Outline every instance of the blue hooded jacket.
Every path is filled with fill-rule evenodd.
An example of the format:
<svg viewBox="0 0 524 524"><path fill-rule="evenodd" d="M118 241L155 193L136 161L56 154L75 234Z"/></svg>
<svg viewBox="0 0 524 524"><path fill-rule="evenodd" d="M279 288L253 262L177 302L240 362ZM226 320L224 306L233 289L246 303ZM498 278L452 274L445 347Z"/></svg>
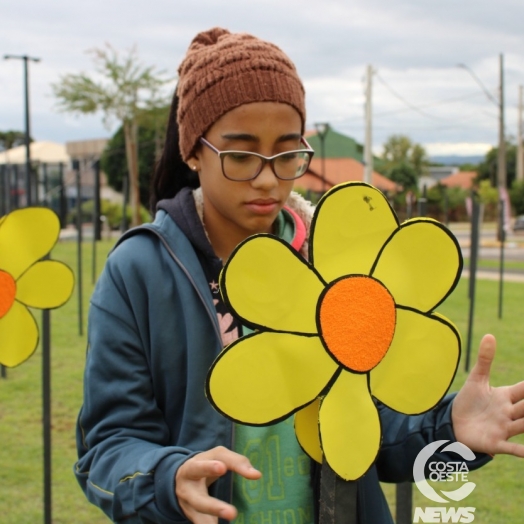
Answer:
<svg viewBox="0 0 524 524"><path fill-rule="evenodd" d="M78 461L75 467L75 474L88 499L99 507L115 522L168 524L186 522L175 495L175 478L178 467L192 455L220 445L232 449L232 423L214 410L205 396L205 382L208 371L222 347L221 336L211 293L196 252L188 238L165 211L159 210L154 223L129 231L110 255L91 300L83 406L79 415L77 430ZM439 407L423 415L408 418L379 405L383 435L382 447L376 464L358 482L358 509L360 524L393 524L392 517L378 481L399 482L412 480L412 466L417 453L429 442L444 439L455 441L451 425L451 397L446 397ZM210 493L220 499L231 501L232 477L228 474L210 486ZM467 466L474 470L490 458L482 456Z"/></svg>

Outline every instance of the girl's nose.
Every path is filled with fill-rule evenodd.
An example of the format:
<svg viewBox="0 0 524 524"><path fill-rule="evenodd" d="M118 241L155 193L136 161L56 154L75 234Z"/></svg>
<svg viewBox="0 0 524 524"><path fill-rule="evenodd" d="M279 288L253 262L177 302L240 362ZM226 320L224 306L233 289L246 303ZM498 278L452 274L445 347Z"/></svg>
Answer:
<svg viewBox="0 0 524 524"><path fill-rule="evenodd" d="M252 180L252 186L255 188L267 190L272 188L278 186L279 180L274 173L269 162L266 162L262 170L256 178Z"/></svg>

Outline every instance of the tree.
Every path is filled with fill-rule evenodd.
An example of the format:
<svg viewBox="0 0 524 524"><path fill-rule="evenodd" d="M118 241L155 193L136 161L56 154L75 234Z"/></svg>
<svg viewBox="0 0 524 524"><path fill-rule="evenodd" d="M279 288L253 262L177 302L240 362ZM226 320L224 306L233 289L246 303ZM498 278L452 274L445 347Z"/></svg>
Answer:
<svg viewBox="0 0 524 524"><path fill-rule="evenodd" d="M8 130L10 131L0 131L0 151L6 150L25 144L25 133L20 131ZM30 143L32 140L30 137Z"/></svg>
<svg viewBox="0 0 524 524"><path fill-rule="evenodd" d="M478 169L478 176L479 180L490 180L493 186L497 186L498 154L498 147L494 147L486 153L484 161L479 164ZM506 143L506 158L507 188L511 187L516 177L517 146L509 139Z"/></svg>
<svg viewBox="0 0 524 524"><path fill-rule="evenodd" d="M524 181L519 181L515 180L510 191L510 196L511 202L515 210L515 215L520 215L524 214Z"/></svg>
<svg viewBox="0 0 524 524"><path fill-rule="evenodd" d="M444 221L460 221L467 220L466 198L470 195L470 192L460 187L447 187L439 183L427 189L428 216Z"/></svg>
<svg viewBox="0 0 524 524"><path fill-rule="evenodd" d="M121 58L116 50L107 44L105 49L93 49L88 51L93 57L96 73L101 80L94 79L84 73L63 75L58 83L52 85L53 91L58 100L58 108L63 111L79 114L102 112L104 124L109 127L115 119L121 122L123 130L130 190L130 201L132 212L132 225L137 225L141 222L140 215L139 169L138 154L138 123L141 112L145 109L151 109L165 104L165 100L160 97L160 88L171 80L163 77L164 72L156 72L152 66L146 67L139 62L136 48L132 48L127 55Z"/></svg>
<svg viewBox="0 0 524 524"><path fill-rule="evenodd" d="M417 182L418 178L415 169L410 163L406 162L401 162L390 169L387 173L387 177L398 184L403 187L404 191L413 190L417 190Z"/></svg>
<svg viewBox="0 0 524 524"><path fill-rule="evenodd" d="M147 208L149 204L150 176L154 165L159 156L161 144L164 138L169 110L169 105L152 111L144 111L139 118L137 149L138 153L139 179L139 191L141 204ZM101 169L106 173L109 185L118 191L122 191L124 178L127 173L124 131L122 125L107 144L101 158Z"/></svg>
<svg viewBox="0 0 524 524"><path fill-rule="evenodd" d="M426 171L429 164L429 159L426 151L422 145L415 143L407 136L399 134L394 134L388 138L383 147L382 159L384 160L384 167L386 174L394 168L404 165L408 165L412 167L417 177L422 176Z"/></svg>
<svg viewBox="0 0 524 524"><path fill-rule="evenodd" d="M499 199L499 192L497 186L492 186L489 180L481 180L478 185L478 193L480 201L484 206L484 217L489 220L497 220L497 211Z"/></svg>

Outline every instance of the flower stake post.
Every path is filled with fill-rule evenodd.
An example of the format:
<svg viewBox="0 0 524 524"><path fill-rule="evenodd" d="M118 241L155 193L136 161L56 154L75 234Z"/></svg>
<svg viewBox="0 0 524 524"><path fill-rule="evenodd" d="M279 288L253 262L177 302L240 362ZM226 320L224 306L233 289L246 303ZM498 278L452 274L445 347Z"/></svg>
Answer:
<svg viewBox="0 0 524 524"><path fill-rule="evenodd" d="M460 356L461 344L459 333L452 323L434 310L454 289L460 277L463 262L457 241L445 227L432 219L416 218L401 224L383 194L369 184L351 182L334 187L322 199L316 209L311 227L308 261L304 259L282 240L263 234L251 237L238 246L222 272L220 286L225 301L246 326L256 332L231 343L217 358L208 376L207 395L215 408L233 421L251 425L271 425L294 414L295 433L301 447L315 462L324 463L321 512L324 522L356 522L356 481L372 467L380 451L382 432L376 401L405 414L420 414L433 408L445 395L454 377ZM353 494L354 508L337 512L336 491L344 481ZM334 507L326 506L326 485Z"/></svg>
<svg viewBox="0 0 524 524"><path fill-rule="evenodd" d="M43 430L44 452L44 517L46 524L51 522L51 447L50 346L50 315L48 310L62 306L72 294L74 283L73 272L63 263L49 259L48 255L58 239L60 228L58 217L50 209L30 207L14 211L0 219L0 363L7 367L15 367L26 361L37 350L39 339L38 325L29 308L44 309L42 327L43 381L43 414L44 426Z"/></svg>

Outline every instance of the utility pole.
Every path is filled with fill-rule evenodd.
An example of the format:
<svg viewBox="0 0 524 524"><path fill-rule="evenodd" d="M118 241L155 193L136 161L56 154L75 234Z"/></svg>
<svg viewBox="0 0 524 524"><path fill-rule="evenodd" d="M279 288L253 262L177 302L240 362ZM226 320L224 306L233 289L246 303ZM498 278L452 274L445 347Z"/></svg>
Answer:
<svg viewBox="0 0 524 524"><path fill-rule="evenodd" d="M24 55L5 55L4 60L13 59L20 59L24 61L24 80L25 102L25 137L26 159L26 206L30 206L32 204L31 191L31 169L30 146L30 121L29 104L28 61L39 62L41 58L35 58Z"/></svg>
<svg viewBox="0 0 524 524"><path fill-rule="evenodd" d="M524 155L523 138L522 134L523 132L522 123L523 101L523 88L522 84L519 88L519 98L518 115L517 150L517 170L516 179L519 181L524 181Z"/></svg>
<svg viewBox="0 0 524 524"><path fill-rule="evenodd" d="M499 92L499 142L498 159L497 180L497 184L500 192L499 195L503 194L507 187L506 166L505 128L504 119L504 82L503 59L503 55L500 53L499 60L500 75Z"/></svg>
<svg viewBox="0 0 524 524"><path fill-rule="evenodd" d="M506 228L508 227L510 210L507 188L506 156L505 137L504 112L504 84L503 55L500 54L499 61L500 67L499 102L499 142L497 180L499 196L499 216L498 239L500 243L499 280L499 318L502 318L502 305L504 274L504 248L506 237Z"/></svg>
<svg viewBox="0 0 524 524"><path fill-rule="evenodd" d="M367 65L366 86L365 117L366 124L365 131L364 158L364 182L370 184L372 183L373 162L372 145L372 78L374 71L371 65Z"/></svg>

